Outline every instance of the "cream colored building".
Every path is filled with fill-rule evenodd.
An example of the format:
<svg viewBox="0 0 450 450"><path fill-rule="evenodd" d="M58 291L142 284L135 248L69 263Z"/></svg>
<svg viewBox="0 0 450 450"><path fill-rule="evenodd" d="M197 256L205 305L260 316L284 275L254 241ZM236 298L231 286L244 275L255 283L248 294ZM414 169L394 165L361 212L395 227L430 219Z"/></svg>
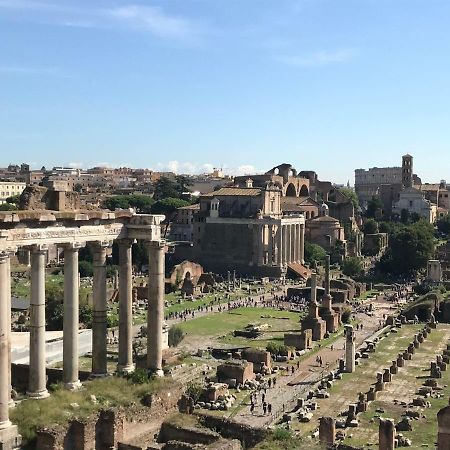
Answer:
<svg viewBox="0 0 450 450"><path fill-rule="evenodd" d="M20 182L0 182L0 204L1 204L5 203L7 198L17 195L20 195L25 188L26 187L26 183Z"/></svg>
<svg viewBox="0 0 450 450"><path fill-rule="evenodd" d="M410 187L400 192L400 197L393 207L393 213L401 217L402 210L406 210L411 214L416 214L431 223L435 223L437 216L437 206L425 198L425 193L418 189Z"/></svg>

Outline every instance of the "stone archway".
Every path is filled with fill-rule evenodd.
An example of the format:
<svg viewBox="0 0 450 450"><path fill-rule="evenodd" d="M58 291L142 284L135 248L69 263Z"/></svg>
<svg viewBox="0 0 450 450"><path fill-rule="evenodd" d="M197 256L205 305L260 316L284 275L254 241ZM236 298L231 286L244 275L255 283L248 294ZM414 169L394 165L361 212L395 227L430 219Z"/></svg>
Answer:
<svg viewBox="0 0 450 450"><path fill-rule="evenodd" d="M300 197L308 197L309 195L309 191L307 186L306 185L302 185L301 189L300 190Z"/></svg>
<svg viewBox="0 0 450 450"><path fill-rule="evenodd" d="M289 197L297 197L297 192L295 187L294 184L290 183L287 187L286 192L286 196Z"/></svg>

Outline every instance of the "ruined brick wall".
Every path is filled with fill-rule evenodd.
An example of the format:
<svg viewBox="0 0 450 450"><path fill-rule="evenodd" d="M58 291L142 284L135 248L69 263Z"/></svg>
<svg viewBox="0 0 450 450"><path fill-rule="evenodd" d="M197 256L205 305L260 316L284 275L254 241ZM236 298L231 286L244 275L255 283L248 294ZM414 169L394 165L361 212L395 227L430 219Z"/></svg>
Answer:
<svg viewBox="0 0 450 450"><path fill-rule="evenodd" d="M208 429L203 429L178 425L169 421L163 423L158 436L158 442L165 443L171 441L179 441L184 443L197 444L210 444L220 439L220 434Z"/></svg>
<svg viewBox="0 0 450 450"><path fill-rule="evenodd" d="M146 432L146 429L153 429L155 422L162 422L166 416L177 410L177 404L182 392L182 387L177 385L171 386L153 395L152 406L148 407L137 405L126 408L122 407L101 411L88 418L80 420L74 420L64 425L38 430L36 449L43 450L108 450L118 448L119 442L128 441Z"/></svg>
<svg viewBox="0 0 450 450"><path fill-rule="evenodd" d="M205 414L200 417L200 422L207 427L215 430L225 438L230 439L238 439L244 448L250 448L255 446L267 438L270 434L270 430L263 428L251 427L251 426L239 423L219 417Z"/></svg>
<svg viewBox="0 0 450 450"><path fill-rule="evenodd" d="M59 211L64 210L80 210L80 198L78 192L71 192L57 191L41 186L31 185L33 186L27 186L21 195L19 202L19 210L55 210Z"/></svg>
<svg viewBox="0 0 450 450"><path fill-rule="evenodd" d="M217 367L217 373L218 381L221 382L228 379L236 379L237 383L242 385L245 381L254 379L255 375L253 371L253 363L249 362L245 363L246 362L238 363L232 362L228 362Z"/></svg>

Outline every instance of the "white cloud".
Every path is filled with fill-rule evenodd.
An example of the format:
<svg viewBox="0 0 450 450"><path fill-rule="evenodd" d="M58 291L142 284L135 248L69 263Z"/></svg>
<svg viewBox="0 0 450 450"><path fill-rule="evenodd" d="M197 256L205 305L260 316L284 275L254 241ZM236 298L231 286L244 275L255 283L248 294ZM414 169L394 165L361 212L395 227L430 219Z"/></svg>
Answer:
<svg viewBox="0 0 450 450"><path fill-rule="evenodd" d="M196 174L211 173L214 167L211 163L206 163L200 164L192 162L182 162L175 160L164 163L158 163L156 169L158 171L166 171L173 172L177 174Z"/></svg>
<svg viewBox="0 0 450 450"><path fill-rule="evenodd" d="M131 5L110 9L107 13L122 23L134 28L150 32L156 36L163 38L182 39L191 39L197 33L197 29L192 22L182 17L169 15L160 8L155 6Z"/></svg>
<svg viewBox="0 0 450 450"><path fill-rule="evenodd" d="M305 56L280 55L275 57L276 60L288 65L298 67L318 67L333 64L344 63L350 61L354 55L354 50L350 49L339 49L335 51L320 51L310 55Z"/></svg>
<svg viewBox="0 0 450 450"><path fill-rule="evenodd" d="M231 174L239 176L248 175L253 175L258 173L261 172L252 165L241 165L236 168L234 172L231 172Z"/></svg>
<svg viewBox="0 0 450 450"><path fill-rule="evenodd" d="M10 14L17 13L21 19L42 22L59 26L107 29L111 30L118 29L146 32L161 39L168 39L191 43L196 41L204 31L203 27L198 23L185 17L178 15L169 14L160 7L129 4L111 8L103 8L93 5L89 1L82 7L82 3L62 4L29 0L0 0L0 10Z"/></svg>
<svg viewBox="0 0 450 450"><path fill-rule="evenodd" d="M72 168L78 169L82 169L84 166L85 165L81 162L69 162L68 166Z"/></svg>

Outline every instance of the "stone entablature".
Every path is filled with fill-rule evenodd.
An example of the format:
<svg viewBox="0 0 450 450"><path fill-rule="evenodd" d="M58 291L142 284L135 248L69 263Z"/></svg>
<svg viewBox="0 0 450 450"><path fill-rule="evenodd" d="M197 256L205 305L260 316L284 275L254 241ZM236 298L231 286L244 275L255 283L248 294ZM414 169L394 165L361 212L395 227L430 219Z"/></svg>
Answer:
<svg viewBox="0 0 450 450"><path fill-rule="evenodd" d="M77 242L82 243L112 241L118 239L141 239L151 241L158 241L161 237L160 224L165 216L134 215L130 212L63 212L48 211L34 212L0 213L0 251L39 244L43 245L62 244Z"/></svg>

